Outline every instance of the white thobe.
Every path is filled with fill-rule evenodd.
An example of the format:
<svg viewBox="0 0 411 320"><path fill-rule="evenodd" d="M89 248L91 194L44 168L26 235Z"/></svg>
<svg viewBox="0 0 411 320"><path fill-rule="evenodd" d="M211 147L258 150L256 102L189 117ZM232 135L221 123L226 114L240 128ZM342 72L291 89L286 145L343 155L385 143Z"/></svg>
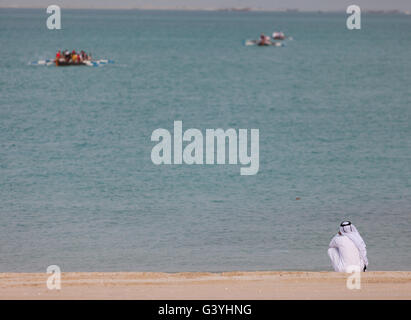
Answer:
<svg viewBox="0 0 411 320"><path fill-rule="evenodd" d="M359 251L353 241L346 236L337 234L331 241L329 245L328 254L331 260L333 267L336 272L352 272L354 268L362 271L364 266L361 260Z"/></svg>

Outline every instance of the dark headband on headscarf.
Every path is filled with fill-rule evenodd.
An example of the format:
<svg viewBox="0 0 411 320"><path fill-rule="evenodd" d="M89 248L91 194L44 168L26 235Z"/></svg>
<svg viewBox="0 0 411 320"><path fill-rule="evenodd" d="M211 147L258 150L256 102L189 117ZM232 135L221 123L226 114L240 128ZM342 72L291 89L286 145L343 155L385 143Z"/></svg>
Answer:
<svg viewBox="0 0 411 320"><path fill-rule="evenodd" d="M352 223L349 221L343 221L340 225L343 229L344 230L345 230L344 227L350 226L351 232L352 230Z"/></svg>

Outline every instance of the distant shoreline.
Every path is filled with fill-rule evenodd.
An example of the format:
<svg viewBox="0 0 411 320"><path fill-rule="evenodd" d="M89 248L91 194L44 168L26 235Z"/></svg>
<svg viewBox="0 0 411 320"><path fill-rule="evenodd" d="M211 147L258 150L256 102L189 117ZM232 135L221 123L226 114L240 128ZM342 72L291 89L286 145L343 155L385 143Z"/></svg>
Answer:
<svg viewBox="0 0 411 320"><path fill-rule="evenodd" d="M192 12L225 12L248 13L289 13L293 14L300 13L333 14L346 14L345 10L310 10L288 9L269 9L247 8L111 8L89 7L69 7L61 6L62 9L69 10L84 10L107 11L166 11L185 12L183 11ZM370 14L377 14L381 15L388 14L411 15L411 11L394 9L390 10L369 10L363 9L361 13ZM0 9L20 9L45 10L44 6L23 7L13 6L0 6Z"/></svg>
<svg viewBox="0 0 411 320"><path fill-rule="evenodd" d="M134 299L145 300L154 299L158 300L169 299L263 299L411 299L411 271L381 271L361 273L361 290L351 290L347 288L347 279L350 274L330 272L303 272L267 271L265 272L229 272L217 273L195 272L173 273L149 272L69 272L61 274L61 290L48 290L46 286L47 277L51 274L41 273L0 273L0 299Z"/></svg>

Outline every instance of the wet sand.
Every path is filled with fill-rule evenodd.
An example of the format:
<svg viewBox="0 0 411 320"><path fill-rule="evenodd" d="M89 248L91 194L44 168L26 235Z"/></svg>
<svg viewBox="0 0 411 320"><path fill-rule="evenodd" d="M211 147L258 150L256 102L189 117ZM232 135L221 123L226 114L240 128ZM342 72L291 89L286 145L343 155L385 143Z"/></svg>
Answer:
<svg viewBox="0 0 411 320"><path fill-rule="evenodd" d="M273 272L264 272L186 273L98 272L69 272L61 274L61 290L48 290L46 283L49 274L43 273L0 273L0 299L150 299L159 300L166 299L411 299L411 271L390 271L368 272L361 274L361 290L351 290L347 288L347 280L348 274L331 272Z"/></svg>

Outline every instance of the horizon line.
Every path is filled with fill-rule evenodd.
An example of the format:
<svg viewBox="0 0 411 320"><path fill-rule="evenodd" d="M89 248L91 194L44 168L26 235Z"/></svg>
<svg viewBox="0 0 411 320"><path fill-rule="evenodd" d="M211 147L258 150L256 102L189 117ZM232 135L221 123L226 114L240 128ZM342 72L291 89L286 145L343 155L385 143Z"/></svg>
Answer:
<svg viewBox="0 0 411 320"><path fill-rule="evenodd" d="M282 9L268 9L245 7L210 8L206 8L200 7L198 8L192 7L143 7L123 8L113 7L61 7L67 10L102 10L125 11L139 10L140 11L194 11L217 12L241 12L245 13L250 12L270 12L293 13L346 13L346 10L326 9L320 9L314 10L290 8ZM411 15L411 11L398 9L360 9L364 13L369 13L384 14L390 13ZM0 6L0 9L45 9L48 7L40 6Z"/></svg>

